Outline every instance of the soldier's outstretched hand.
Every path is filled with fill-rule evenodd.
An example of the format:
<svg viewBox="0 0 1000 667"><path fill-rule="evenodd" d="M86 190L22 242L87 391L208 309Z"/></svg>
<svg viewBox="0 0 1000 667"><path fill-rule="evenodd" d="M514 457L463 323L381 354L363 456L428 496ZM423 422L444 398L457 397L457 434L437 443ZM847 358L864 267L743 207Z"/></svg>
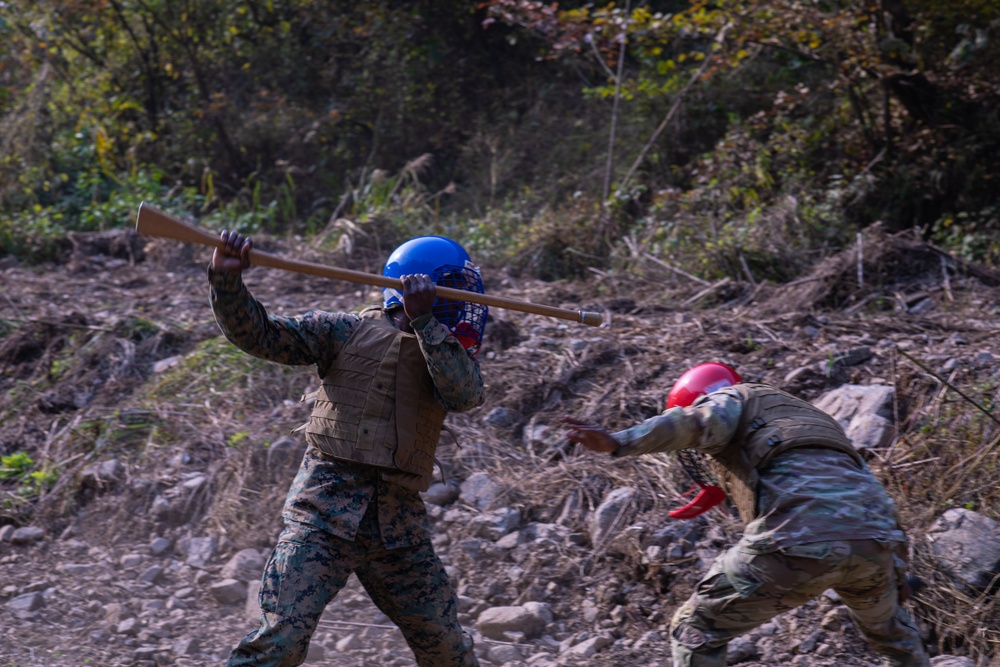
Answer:
<svg viewBox="0 0 1000 667"><path fill-rule="evenodd" d="M560 419L565 426L567 438L571 441L582 445L591 451L608 453L616 451L620 445L616 439L602 427L569 416L565 416Z"/></svg>

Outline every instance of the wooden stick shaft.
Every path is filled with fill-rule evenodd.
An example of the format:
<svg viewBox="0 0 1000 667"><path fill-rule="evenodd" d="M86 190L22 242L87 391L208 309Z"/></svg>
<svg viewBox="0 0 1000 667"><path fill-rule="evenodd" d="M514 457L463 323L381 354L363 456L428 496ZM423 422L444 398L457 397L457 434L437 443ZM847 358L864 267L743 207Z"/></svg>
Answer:
<svg viewBox="0 0 1000 667"><path fill-rule="evenodd" d="M254 249L249 254L251 265L275 268L349 282L384 287L402 289L401 281L395 278L297 260L288 259ZM477 303L489 306L575 321L592 326L599 326L604 320L599 313L565 309L531 303L509 298L438 286L436 290L437 295L445 299ZM224 246L221 239L197 227L166 214L143 202L139 206L136 227L137 234L165 238L217 248Z"/></svg>

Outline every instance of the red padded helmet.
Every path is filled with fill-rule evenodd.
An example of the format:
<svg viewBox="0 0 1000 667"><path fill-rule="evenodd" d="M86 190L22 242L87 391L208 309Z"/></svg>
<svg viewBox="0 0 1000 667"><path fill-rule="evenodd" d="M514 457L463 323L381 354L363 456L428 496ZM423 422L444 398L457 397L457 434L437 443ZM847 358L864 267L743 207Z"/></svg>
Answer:
<svg viewBox="0 0 1000 667"><path fill-rule="evenodd" d="M731 367L725 364L716 362L707 362L695 366L683 373L673 386L667 397L666 408L690 406L698 397L728 386L741 383L743 378Z"/></svg>

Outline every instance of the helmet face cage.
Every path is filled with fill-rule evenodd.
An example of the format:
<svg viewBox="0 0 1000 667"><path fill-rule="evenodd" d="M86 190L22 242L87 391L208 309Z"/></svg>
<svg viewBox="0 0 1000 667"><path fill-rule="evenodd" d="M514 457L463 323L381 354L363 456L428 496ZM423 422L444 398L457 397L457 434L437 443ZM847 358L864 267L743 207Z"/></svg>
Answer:
<svg viewBox="0 0 1000 667"><path fill-rule="evenodd" d="M432 311L436 319L450 329L470 354L475 354L481 345L488 313L487 305L450 300L439 297L435 299ZM466 262L466 266L441 266L433 277L435 285L483 294L484 290L480 272L471 262Z"/></svg>
<svg viewBox="0 0 1000 667"><path fill-rule="evenodd" d="M682 467L689 477L697 484L702 487L707 486L717 485L716 480L706 465L703 455L699 452L685 449L676 451L675 454Z"/></svg>

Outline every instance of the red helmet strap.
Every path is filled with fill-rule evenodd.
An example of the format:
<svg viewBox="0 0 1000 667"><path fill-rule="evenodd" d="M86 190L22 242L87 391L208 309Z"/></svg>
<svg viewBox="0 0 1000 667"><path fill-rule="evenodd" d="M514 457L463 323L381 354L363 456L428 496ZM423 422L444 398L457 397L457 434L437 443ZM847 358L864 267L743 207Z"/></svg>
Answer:
<svg viewBox="0 0 1000 667"><path fill-rule="evenodd" d="M712 485L708 486L702 486L700 490L692 500L682 507L672 510L668 514L671 518L678 519L689 519L694 518L704 513L723 502L726 496L720 487Z"/></svg>
<svg viewBox="0 0 1000 667"><path fill-rule="evenodd" d="M692 450L680 450L675 453L678 460L689 477L694 481L695 485L692 489L699 488L697 495L687 504L668 513L671 518L680 519L689 519L700 515L723 502L726 496L721 488L717 486L700 453Z"/></svg>

